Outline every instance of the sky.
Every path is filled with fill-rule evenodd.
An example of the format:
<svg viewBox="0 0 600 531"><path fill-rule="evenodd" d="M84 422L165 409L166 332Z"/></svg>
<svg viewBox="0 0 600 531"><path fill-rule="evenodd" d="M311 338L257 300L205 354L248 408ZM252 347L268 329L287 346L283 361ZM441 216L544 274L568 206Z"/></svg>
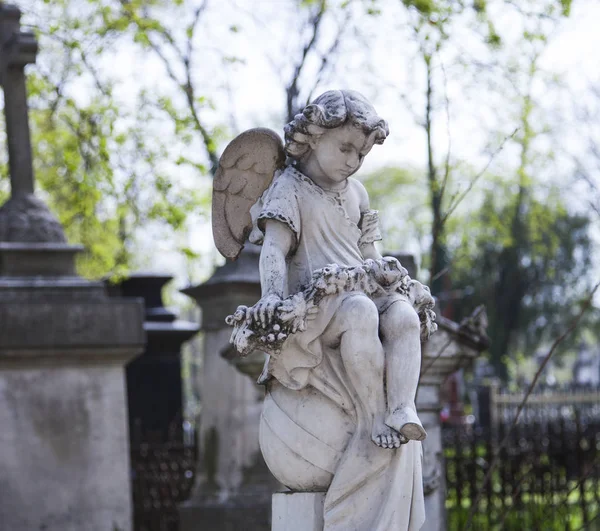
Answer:
<svg viewBox="0 0 600 531"><path fill-rule="evenodd" d="M285 105L281 81L289 78L292 66L286 58L298 50L298 43L289 37L291 28L297 24L297 15L284 0L239 1L211 3L200 28L198 45L203 47L193 67L197 86L214 99L214 109L204 109L202 117L210 125L225 124L231 134L256 126L272 127L281 135ZM362 175L385 166L424 167L426 154L423 130L414 121L422 117L425 72L422 65L413 59L416 49L406 34L406 13L395 0L381 0L386 18L361 16L360 24L340 48L340 60L336 69L319 87L319 92L332 88L351 88L364 93L390 125L390 136L383 146L376 146L362 168ZM449 102L449 121L443 118L434 132L435 142L443 159L450 134L452 161L464 161L476 172L489 163L490 155L515 128L514 110L505 100L507 85L492 92L481 88L487 85L472 84L476 89L465 91L464 73L457 64L462 53L485 62L488 52L466 27L455 27L460 47L448 51L436 67L436 76L444 76ZM541 105L540 121L544 119L543 108L559 109L567 116L572 114L572 104L586 100L590 83L600 85L600 68L597 53L600 48L600 32L596 29L600 15L600 2L593 0L574 0L572 14L559 25L541 59L541 68L550 76L560 77L567 89L548 92L544 83L532 88ZM120 45L117 54L106 54L101 68L118 80L117 96L124 108L135 104L140 85L158 93L172 91L172 86L159 60L133 46ZM168 242L157 241L151 229L140 234L139 268L175 272L179 284L186 282L185 266ZM206 278L217 258L207 220L194 219L187 237L190 246L202 255L192 280ZM519 59L520 51L513 48L522 29L515 23L518 19L505 3L492 1L489 9L498 30L505 40L504 53ZM571 153L581 150L582 144L577 124L565 124L564 133L556 140ZM517 154L509 145L491 164L490 172L512 165ZM207 188L211 182L198 179L197 174L177 168L177 177ZM73 95L83 100L91 93L89 79L73 84ZM333 39L337 27L333 20L325 20L325 41ZM169 135L169 127L164 124L148 124L154 134ZM23 10L33 9L40 0L21 1ZM458 175L454 184L458 192L469 184ZM502 133L492 140L482 132L496 128ZM223 63L223 55L236 61ZM573 206L577 206L578 197L573 197ZM559 159L557 165L569 163ZM308 67L314 71L316 63Z"/></svg>

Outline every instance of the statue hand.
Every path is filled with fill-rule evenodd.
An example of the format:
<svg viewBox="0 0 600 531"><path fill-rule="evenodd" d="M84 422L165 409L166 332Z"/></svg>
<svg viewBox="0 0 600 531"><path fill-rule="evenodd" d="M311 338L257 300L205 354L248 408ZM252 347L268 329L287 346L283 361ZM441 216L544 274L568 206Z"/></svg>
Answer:
<svg viewBox="0 0 600 531"><path fill-rule="evenodd" d="M292 297L285 300L279 308L279 318L290 327L290 332L294 333L298 331L304 331L306 328L306 320L314 318L318 308L314 307L312 303L308 303L302 293L298 293Z"/></svg>
<svg viewBox="0 0 600 531"><path fill-rule="evenodd" d="M273 294L270 294L263 297L252 307L251 311L256 323L260 323L263 328L266 328L273 318L276 308L280 306L283 300L277 295Z"/></svg>

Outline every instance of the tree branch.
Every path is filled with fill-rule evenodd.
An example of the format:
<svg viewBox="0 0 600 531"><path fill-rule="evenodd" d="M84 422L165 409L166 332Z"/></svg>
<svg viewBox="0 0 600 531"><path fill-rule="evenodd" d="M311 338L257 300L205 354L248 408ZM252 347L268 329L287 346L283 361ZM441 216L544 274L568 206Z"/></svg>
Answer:
<svg viewBox="0 0 600 531"><path fill-rule="evenodd" d="M351 13L347 5L346 7L347 11L342 24L338 26L338 31L334 40L334 41L325 54L321 55L321 63L312 89L311 89L307 98L307 103L309 103L313 96L314 91L321 82L323 78L325 70L330 63L330 59L339 47L343 36L349 25L349 21L351 17Z"/></svg>
<svg viewBox="0 0 600 531"><path fill-rule="evenodd" d="M445 224L448 219L453 213L459 205L473 188L477 182L485 173L497 155L501 152L508 141L514 137L519 130L517 127L511 134L505 137L500 146L492 154L484 168L475 176L464 191L457 196L456 200L453 200L449 206L447 212L442 217L442 225Z"/></svg>
<svg viewBox="0 0 600 531"><path fill-rule="evenodd" d="M444 83L444 97L446 117L446 125L447 143L448 143L446 156L444 164L444 174L440 191L440 201L443 201L446 188L450 173L450 162L452 146L450 126L450 104L448 94L448 87L446 70L442 61L440 61Z"/></svg>
<svg viewBox="0 0 600 531"><path fill-rule="evenodd" d="M312 30L312 34L307 44L303 47L301 57L295 68L291 81L286 87L287 103L287 114L288 120L292 120L296 111L297 101L299 93L298 83L308 55L315 45L317 41L323 16L326 10L326 0L320 0L318 10L310 20L309 25Z"/></svg>
<svg viewBox="0 0 600 531"><path fill-rule="evenodd" d="M187 105L195 127L201 137L211 164L211 173L215 175L219 161L214 143L209 132L200 119L196 105L196 95L191 73L193 49L193 38L202 14L207 8L208 0L204 1L195 11L186 41L186 54L180 49L171 33L162 26L158 29L152 29L144 28L139 19L128 9L126 0L121 0L124 15L141 30L146 31L150 47L161 60L169 77L182 91L185 97ZM184 68L185 80L180 80L172 67L172 63L166 55L161 47L151 36L150 31L161 37L172 50Z"/></svg>

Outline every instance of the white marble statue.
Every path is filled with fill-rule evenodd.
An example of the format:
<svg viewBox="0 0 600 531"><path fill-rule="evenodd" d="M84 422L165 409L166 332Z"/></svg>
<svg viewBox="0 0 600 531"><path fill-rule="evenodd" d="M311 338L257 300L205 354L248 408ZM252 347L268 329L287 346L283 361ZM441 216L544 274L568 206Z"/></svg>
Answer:
<svg viewBox="0 0 600 531"><path fill-rule="evenodd" d="M267 389L260 429L261 451L273 475L294 492L326 492L324 507L325 531L382 531L419 529L424 521L421 442L427 436L414 407L421 362L421 343L435 330L433 300L427 288L411 278L395 258L381 256L374 245L380 238L377 211L370 209L368 194L362 184L352 177L374 145L384 143L389 127L364 97L355 91L336 90L324 93L285 126L285 148L276 134L266 129L255 129L238 136L224 152L214 184L213 223L216 244L223 255L235 260L248 236L251 242L261 244L260 269L262 297L253 307L240 306L227 322L234 327L231 341L242 356L259 349L269 354L260 381Z"/></svg>

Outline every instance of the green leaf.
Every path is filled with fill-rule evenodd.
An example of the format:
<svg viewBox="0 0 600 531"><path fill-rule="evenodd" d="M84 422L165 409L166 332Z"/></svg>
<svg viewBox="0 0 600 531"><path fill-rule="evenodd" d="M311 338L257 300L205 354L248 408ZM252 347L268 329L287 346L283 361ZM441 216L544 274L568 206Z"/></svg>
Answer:
<svg viewBox="0 0 600 531"><path fill-rule="evenodd" d="M184 247L179 249L180 252L188 259L192 260L199 259L201 255L190 248L188 247Z"/></svg>

